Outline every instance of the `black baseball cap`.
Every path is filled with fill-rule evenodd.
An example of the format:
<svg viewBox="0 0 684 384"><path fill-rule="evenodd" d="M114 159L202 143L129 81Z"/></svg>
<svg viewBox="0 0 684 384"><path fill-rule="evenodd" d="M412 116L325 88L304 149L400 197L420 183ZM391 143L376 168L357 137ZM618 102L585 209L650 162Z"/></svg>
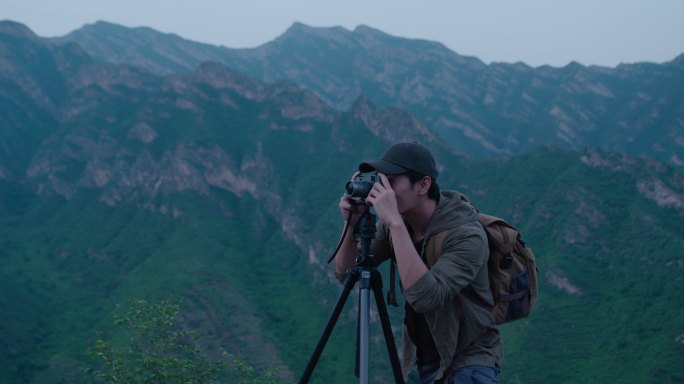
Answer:
<svg viewBox="0 0 684 384"><path fill-rule="evenodd" d="M393 175L414 171L422 175L429 176L434 180L436 180L438 173L435 160L431 153L423 146L416 142L402 142L391 145L385 152L379 160L363 162L359 166L359 172L368 172L377 171L384 174Z"/></svg>

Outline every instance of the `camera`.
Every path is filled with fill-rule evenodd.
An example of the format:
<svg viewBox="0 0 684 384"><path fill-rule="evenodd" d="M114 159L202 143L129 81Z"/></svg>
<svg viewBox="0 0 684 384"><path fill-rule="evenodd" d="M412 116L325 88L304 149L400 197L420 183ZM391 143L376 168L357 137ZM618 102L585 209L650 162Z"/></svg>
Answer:
<svg viewBox="0 0 684 384"><path fill-rule="evenodd" d="M361 173L352 180L346 183L346 194L351 197L356 199L361 200L365 199L368 195L373 186L377 182L382 183L377 171Z"/></svg>

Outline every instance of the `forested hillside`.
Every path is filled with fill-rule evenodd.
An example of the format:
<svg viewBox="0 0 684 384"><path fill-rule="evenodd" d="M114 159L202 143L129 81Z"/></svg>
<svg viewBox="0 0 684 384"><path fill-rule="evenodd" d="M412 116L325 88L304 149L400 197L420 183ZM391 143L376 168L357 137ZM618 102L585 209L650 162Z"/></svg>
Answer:
<svg viewBox="0 0 684 384"><path fill-rule="evenodd" d="M592 148L573 150L542 146L514 156L483 159L465 157L417 114L366 95L342 111L298 83L265 82L218 63L204 63L184 73L158 74L137 66L100 62L76 43L58 43L38 37L20 23L0 22L0 238L0 381L10 383L94 382L84 370L96 364L86 351L101 332L116 339L112 320L130 298L180 302L180 326L199 332L199 347L213 358L222 358L222 351L244 356L259 370L277 366L280 383L294 382L303 371L327 320L340 288L326 262L339 238L342 222L337 205L345 183L361 161L378 156L391 141L418 140L433 148L440 170L440 187L465 192L480 209L514 222L537 255L541 281L539 306L530 318L502 327L507 357L501 382L539 383L642 382L684 382L684 312L677 310L682 304L684 258L684 175L665 161L618 154ZM314 374L314 382L353 382L356 300L349 302ZM392 381L378 320L372 319L372 381ZM402 310L390 309L397 337ZM235 382L234 373L225 372L223 381ZM654 141L665 140L653 129ZM669 115L678 122L676 108Z"/></svg>

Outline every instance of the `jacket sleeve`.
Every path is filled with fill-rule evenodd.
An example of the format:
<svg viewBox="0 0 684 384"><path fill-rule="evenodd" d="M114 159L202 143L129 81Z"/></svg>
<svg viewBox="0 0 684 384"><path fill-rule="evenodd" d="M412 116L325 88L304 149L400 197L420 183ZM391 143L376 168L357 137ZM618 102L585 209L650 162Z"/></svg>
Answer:
<svg viewBox="0 0 684 384"><path fill-rule="evenodd" d="M443 245L444 252L426 274L404 292L405 298L415 311L420 313L434 310L451 301L461 290L474 281L480 271L486 263L488 256L488 244L482 227L474 223L463 230L455 231L446 238Z"/></svg>

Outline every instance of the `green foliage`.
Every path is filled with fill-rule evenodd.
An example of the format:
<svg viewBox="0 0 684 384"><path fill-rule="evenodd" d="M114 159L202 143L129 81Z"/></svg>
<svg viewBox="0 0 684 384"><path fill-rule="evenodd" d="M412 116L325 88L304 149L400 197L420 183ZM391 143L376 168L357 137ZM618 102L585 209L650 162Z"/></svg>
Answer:
<svg viewBox="0 0 684 384"><path fill-rule="evenodd" d="M0 218L4 285L2 303L8 318L0 324L23 356L3 355L7 383L31 381L59 355L77 362L86 360L79 352L95 328L109 330L104 322L112 303L143 296L156 300L169 294L184 297L190 328L200 330L202 347L214 344L248 360L257 372L265 372L274 361L286 367L274 374L279 382L292 382L312 354L340 286L320 275L329 268L308 265L306 255L287 238L259 202L219 190L222 210L213 199L188 193L166 196L149 204L172 204L185 214L178 220L128 204L111 207L98 203L96 194L80 193L67 202L56 199L38 199L15 206L16 189L5 198L6 215ZM540 305L528 320L502 327L507 358L502 381L585 383L600 374L616 377L623 383L642 383L652 375L675 382L682 377L681 360L684 350L677 340L684 320L676 293L682 290L680 250L684 248L680 211L662 208L638 194L634 186L643 176L677 181L675 175L655 173L636 163L628 173L590 167L577 160L582 154L551 150L542 150L506 160L466 162L438 154L445 168L440 186L465 191L482 211L499 215L515 223L537 255L542 279ZM285 179L271 188L296 207L303 201L313 202L295 214L316 228L311 237L334 247L339 234L339 215L334 204L353 161L344 153L337 165L330 161L328 174L316 168L311 175ZM346 382L353 379L356 298L351 297L314 373L313 381ZM382 339L373 348L372 369L379 375L390 372ZM582 295L570 295L548 281L550 270L581 289ZM292 158L283 162L293 175L306 175L305 168ZM235 371L230 382L272 379ZM617 367L629 360L632 372L621 375L597 367ZM401 310L389 308L394 324L401 324ZM120 338L107 341L112 349L122 351ZM268 359L263 351L274 351L279 359ZM319 260L327 259L330 249L319 252ZM574 240L584 226L592 230ZM25 368L18 373L9 370L18 364ZM270 156L283 156L274 145ZM11 297L18 297L24 308L17 307ZM307 227L298 227L298 235L305 236ZM380 335L376 322L371 331Z"/></svg>
<svg viewBox="0 0 684 384"><path fill-rule="evenodd" d="M105 341L100 333L88 352L99 361L100 368L89 371L105 383L140 384L171 384L175 383L190 384L207 384L220 382L219 376L228 367L241 379L237 384L277 384L276 376L277 368L271 368L261 372L250 365L244 357L228 353L224 353L230 364L220 361L213 361L195 346L196 336L194 332L182 330L177 324L180 306L163 300L157 304L151 304L144 300L134 299L129 301L128 309L124 314L115 314L115 325L125 333L125 341Z"/></svg>
<svg viewBox="0 0 684 384"><path fill-rule="evenodd" d="M157 304L150 304L143 300L130 300L128 312L116 316L114 323L124 331L128 339L124 346L118 347L99 336L89 352L99 360L103 367L93 372L106 383L145 384L167 383L194 384L215 383L219 373L224 367L225 363L212 361L193 344L193 334L176 327L176 318L180 309L178 305L163 301Z"/></svg>
<svg viewBox="0 0 684 384"><path fill-rule="evenodd" d="M226 355L241 378L241 381L237 384L277 384L275 374L278 369L269 369L264 372L259 372L253 367L247 363L245 358L243 357L232 354L226 354Z"/></svg>
<svg viewBox="0 0 684 384"><path fill-rule="evenodd" d="M207 359L194 346L215 354L226 349L235 369L229 380L293 382L312 352L340 288L332 278L327 259L341 232L337 203L345 183L360 161L379 155L387 144L365 126L363 112L312 111L298 96L261 84L267 91L254 98L234 87L218 88L193 76L163 79L127 70L129 83L102 69L107 87L86 81L62 100L59 90L45 90L55 101L60 121L32 101L42 95L20 95L22 87L9 83L1 105L0 166L0 333L4 347L0 352L0 377L4 383L68 383L93 381L94 377L76 379L87 363L86 345L100 361L98 380L125 382L170 381L186 376L193 380L224 380L213 374L219 363ZM469 161L453 156L450 148L436 146L441 188L464 191L481 210L505 218L518 227L537 256L541 279L539 307L529 319L502 327L507 357L502 383L684 382L681 303L684 233L681 209L660 206L638 189L656 180L672 198L684 195L682 176L663 165L649 166L650 162L599 155L600 161L582 161L583 153L541 149L507 159ZM353 296L343 313L314 373L314 380L336 383L353 381L356 314ZM109 332L110 307L139 296L154 300L171 295L185 298L182 325L197 331L197 338L175 327L178 307L165 302L156 306L134 300L128 312L116 316L116 325L125 336ZM371 365L378 383L391 380L382 337L373 337ZM79 79L66 82L46 62L37 69L46 76L43 85L81 83ZM158 135L150 143L131 138L131 128L144 123ZM393 325L401 325L401 309L390 309ZM97 329L103 329L109 338L90 339ZM553 121L537 120L548 134ZM557 281L578 289L578 295Z"/></svg>
<svg viewBox="0 0 684 384"><path fill-rule="evenodd" d="M681 251L684 247L683 210L672 207L661 207L638 192L637 185L641 180L666 180L669 186L683 186L681 176L669 169L660 169L639 162L601 153L602 166L591 166L581 159L590 154L541 149L511 159L456 163L454 171L459 188L470 196L480 210L507 218L520 229L526 242L535 252L540 273L540 299L536 310L527 320L502 326L507 361L502 372L502 381L533 383L595 383L617 381L622 383L677 382L684 380L684 347L674 339L683 332L684 313L676 309L682 301L674 294L683 290ZM624 366L627 361L630 370L620 371L605 368Z"/></svg>

